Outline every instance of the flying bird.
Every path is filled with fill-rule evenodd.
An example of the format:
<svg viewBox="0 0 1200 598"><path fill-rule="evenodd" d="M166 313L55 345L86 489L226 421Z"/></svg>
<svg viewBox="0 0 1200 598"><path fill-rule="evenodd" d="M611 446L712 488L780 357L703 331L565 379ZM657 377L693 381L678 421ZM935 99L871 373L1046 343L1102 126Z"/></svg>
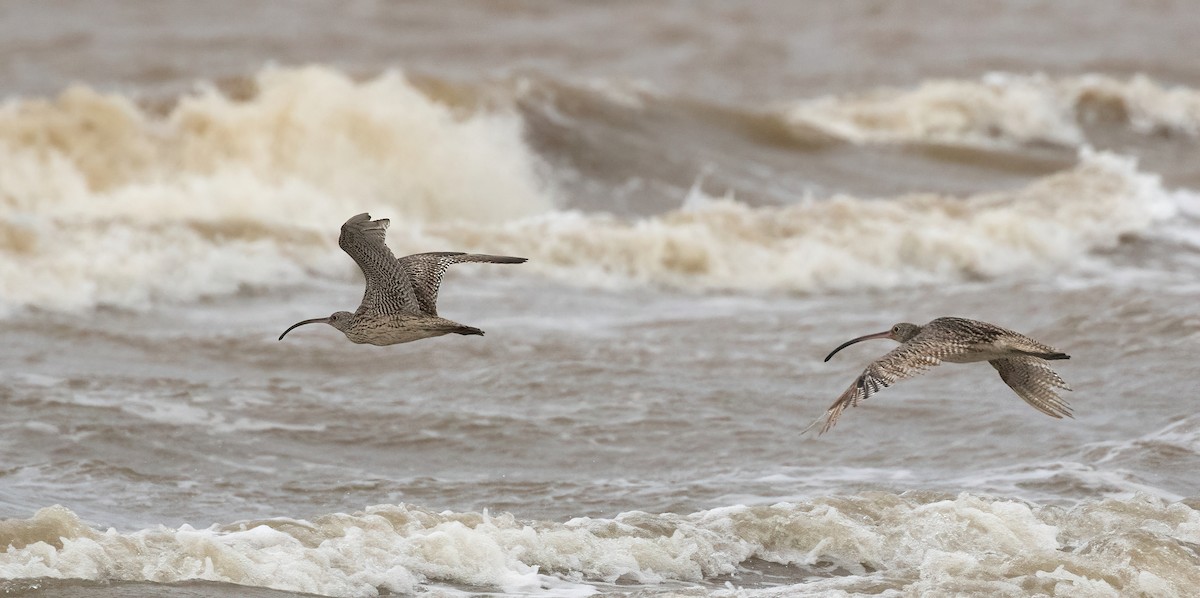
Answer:
<svg viewBox="0 0 1200 598"><path fill-rule="evenodd" d="M1032 407L1054 418L1072 417L1071 406L1057 394L1056 389L1072 390L1050 367L1047 361L1069 359L1069 355L1021 334L986 322L954 317L941 317L922 326L900 322L887 331L858 337L840 345L825 358L826 362L845 347L866 340L884 338L900 342L900 346L871 363L828 409L825 413L803 431L808 431L825 418L819 434L823 434L832 428L847 407L854 407L877 392L904 379L913 377L942 362L963 363L986 361L999 372L1001 379Z"/></svg>
<svg viewBox="0 0 1200 598"><path fill-rule="evenodd" d="M408 342L452 333L463 335L484 335L483 330L438 317L436 305L439 288L446 269L452 264L470 262L513 264L526 262L526 258L452 252L435 252L415 254L397 259L384 242L389 219L371 220L369 214L363 213L350 218L341 228L338 244L359 266L365 277L365 290L361 304L355 312L339 311L327 317L304 320L292 325L279 336L280 341L290 331L305 324L326 323L343 332L350 341L382 346Z"/></svg>

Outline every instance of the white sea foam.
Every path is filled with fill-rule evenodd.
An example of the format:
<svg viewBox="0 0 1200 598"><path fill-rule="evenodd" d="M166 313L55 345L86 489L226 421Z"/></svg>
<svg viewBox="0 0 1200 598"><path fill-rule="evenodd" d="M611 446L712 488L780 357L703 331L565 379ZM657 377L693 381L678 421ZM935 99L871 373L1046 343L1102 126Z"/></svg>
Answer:
<svg viewBox="0 0 1200 598"><path fill-rule="evenodd" d="M136 307L155 300L185 300L233 291L245 284L277 284L300 280L308 267L337 271L340 261L335 252L336 224L367 208L402 222L466 221L492 223L546 211L552 207L552 192L537 174L538 158L523 144L521 119L512 113L486 111L463 116L420 93L395 72L359 84L330 68L267 69L257 75L255 96L239 102L209 89L183 98L166 115L157 115L122 96L73 87L53 101L13 99L0 108L0 309L34 305L54 309L74 309L106 304Z"/></svg>
<svg viewBox="0 0 1200 598"><path fill-rule="evenodd" d="M123 97L75 87L54 101L9 100L0 113L0 316L25 307L70 311L105 305L138 308L162 301L189 301L245 288L290 285L320 275L352 279L355 268L335 246L338 224L364 209L394 221L388 241L397 254L450 249L521 255L531 260L518 270L589 285L648 285L697 291L714 290L815 292L947 282L1076 268L1095 250L1116 246L1123 236L1144 233L1176 212L1179 194L1165 191L1155 176L1139 171L1131 159L1082 149L1079 165L1020 188L961 197L915 194L889 198L836 197L804 200L784 207L755 207L693 189L677 211L641 218L556 210L553 187L541 179L539 160L523 141L519 115L503 111L460 114L420 93L394 72L359 84L329 68L265 69L256 78L257 94L237 101L210 90L183 98L162 116ZM1188 110L1145 110L1182 128ZM1019 125L1033 132L1054 129L1041 121Z"/></svg>
<svg viewBox="0 0 1200 598"><path fill-rule="evenodd" d="M881 200L844 196L780 207L751 207L730 198L690 197L681 210L633 221L602 215L557 212L486 228L451 223L428 225L421 234L446 240L442 244L479 250L496 246L530 258L526 269L599 285L638 283L686 289L761 290L817 292L959 281L1082 267L1093 250L1115 247L1125 235L1144 233L1176 214L1175 195L1164 190L1156 176L1138 171L1133 161L1113 154L1083 151L1078 167L1035 181L1023 188L961 197L915 194Z"/></svg>
<svg viewBox="0 0 1200 598"><path fill-rule="evenodd" d="M93 530L62 506L39 510L31 519L0 521L0 542L10 546L0 557L0 578L62 577L87 579L169 581L203 579L340 596L370 596L382 591L411 593L428 583L450 583L526 593L584 596L603 584L705 583L717 576L736 574L749 558L790 566L795 576L792 592L889 590L908 594L943 593L1113 595L1185 595L1200 582L1200 558L1189 546L1200 542L1200 513L1187 505L1141 496L1120 500L1096 500L1065 509L985 496L871 493L754 507L736 506L683 515L629 512L612 519L579 518L562 523L521 521L504 514L432 512L406 505L380 505L355 514L332 514L309 521L274 519L199 530L158 528L127 532ZM708 591L721 595L726 589L713 583Z"/></svg>
<svg viewBox="0 0 1200 598"><path fill-rule="evenodd" d="M806 130L816 129L839 139L857 143L929 142L974 145L988 147L1037 142L1080 147L1087 142L1080 123L1098 117L1124 120L1132 129L1144 133L1169 132L1195 136L1200 134L1200 92L1190 88L1165 86L1141 75L1126 80L1100 75L1054 78L1044 75L1024 75L993 73L979 81L959 80L930 80L910 89L882 88L865 93L822 97L798 102L784 109L785 120Z"/></svg>

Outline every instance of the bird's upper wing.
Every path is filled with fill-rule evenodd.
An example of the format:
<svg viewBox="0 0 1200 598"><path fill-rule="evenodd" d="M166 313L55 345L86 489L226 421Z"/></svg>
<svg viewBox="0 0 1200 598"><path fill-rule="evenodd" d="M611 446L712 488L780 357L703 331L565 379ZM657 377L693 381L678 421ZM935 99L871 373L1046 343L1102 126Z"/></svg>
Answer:
<svg viewBox="0 0 1200 598"><path fill-rule="evenodd" d="M845 408L855 406L875 393L904 379L913 377L940 363L945 357L970 352L970 345L923 331L867 366L850 387L839 396L823 415L825 421L818 434L823 434L833 428ZM818 418L801 433L806 432L820 422L822 418Z"/></svg>
<svg viewBox="0 0 1200 598"><path fill-rule="evenodd" d="M1052 370L1044 360L1035 357L1021 356L988 361L998 372L1003 381L1031 406L1047 415L1056 418L1073 417L1070 405L1058 395L1055 389L1071 390L1058 374Z"/></svg>
<svg viewBox="0 0 1200 598"><path fill-rule="evenodd" d="M469 254L462 252L430 252L406 256L399 259L399 264L412 282L412 287L421 312L427 315L437 316L436 304L441 281L448 267L453 264L468 262L501 263L522 263L528 260L525 258L479 254Z"/></svg>
<svg viewBox="0 0 1200 598"><path fill-rule="evenodd" d="M353 258L363 272L366 282L362 303L358 309L359 314L370 311L378 313L417 313L419 306L409 275L398 264L394 255L385 243L386 230L389 224L388 219L371 220L369 214L363 213L350 218L341 228L338 245Z"/></svg>

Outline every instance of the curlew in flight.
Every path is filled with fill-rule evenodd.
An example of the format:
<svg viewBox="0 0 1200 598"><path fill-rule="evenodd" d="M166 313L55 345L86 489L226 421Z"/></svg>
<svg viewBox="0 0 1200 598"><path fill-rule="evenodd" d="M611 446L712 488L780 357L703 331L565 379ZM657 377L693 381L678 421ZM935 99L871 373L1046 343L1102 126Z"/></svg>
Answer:
<svg viewBox="0 0 1200 598"><path fill-rule="evenodd" d="M313 323L326 323L342 331L350 341L382 346L408 342L452 333L464 335L484 335L482 330L439 317L436 308L439 287L446 269L454 263L477 262L514 264L526 262L526 258L447 252L420 253L397 259L384 242L389 219L371 220L369 214L363 213L350 218L341 228L339 246L355 260L365 276L365 290L361 304L355 312L339 311L327 317L305 320L292 325L280 335L279 340L296 327Z"/></svg>
<svg viewBox="0 0 1200 598"><path fill-rule="evenodd" d="M1072 417L1070 405L1056 393L1055 388L1070 390L1069 386L1047 365L1046 360L1070 359L1068 355L1023 335L989 323L956 317L941 317L923 326L900 322L887 331L855 338L839 346L826 357L825 361L847 346L869 339L884 338L899 341L901 345L871 363L855 381L827 410L823 417L825 421L818 434L823 434L832 428L846 408L855 406L875 393L901 380L915 376L942 362L963 363L986 361L998 371L1002 380L1035 409L1055 418ZM819 418L803 430L806 432L820 422Z"/></svg>

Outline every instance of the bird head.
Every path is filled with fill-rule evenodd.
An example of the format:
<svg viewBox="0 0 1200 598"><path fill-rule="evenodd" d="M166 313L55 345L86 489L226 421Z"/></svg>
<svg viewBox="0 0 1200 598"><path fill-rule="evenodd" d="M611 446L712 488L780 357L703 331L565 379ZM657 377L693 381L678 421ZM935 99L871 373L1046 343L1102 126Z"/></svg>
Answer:
<svg viewBox="0 0 1200 598"><path fill-rule="evenodd" d="M344 311L338 311L330 315L327 322L340 331L344 333L349 329L353 316L352 312Z"/></svg>
<svg viewBox="0 0 1200 598"><path fill-rule="evenodd" d="M348 329L351 323L353 317L352 313L345 311L338 311L327 317L304 320L292 325L280 335L278 340L282 340L286 334L295 328L306 324L317 323L326 323L345 333Z"/></svg>
<svg viewBox="0 0 1200 598"><path fill-rule="evenodd" d="M874 339L890 339L902 343L906 342L915 336L921 330L921 326L910 323L897 323L888 330L855 338L842 344L835 349L826 357L824 361L828 361L838 352L844 348L862 341Z"/></svg>

